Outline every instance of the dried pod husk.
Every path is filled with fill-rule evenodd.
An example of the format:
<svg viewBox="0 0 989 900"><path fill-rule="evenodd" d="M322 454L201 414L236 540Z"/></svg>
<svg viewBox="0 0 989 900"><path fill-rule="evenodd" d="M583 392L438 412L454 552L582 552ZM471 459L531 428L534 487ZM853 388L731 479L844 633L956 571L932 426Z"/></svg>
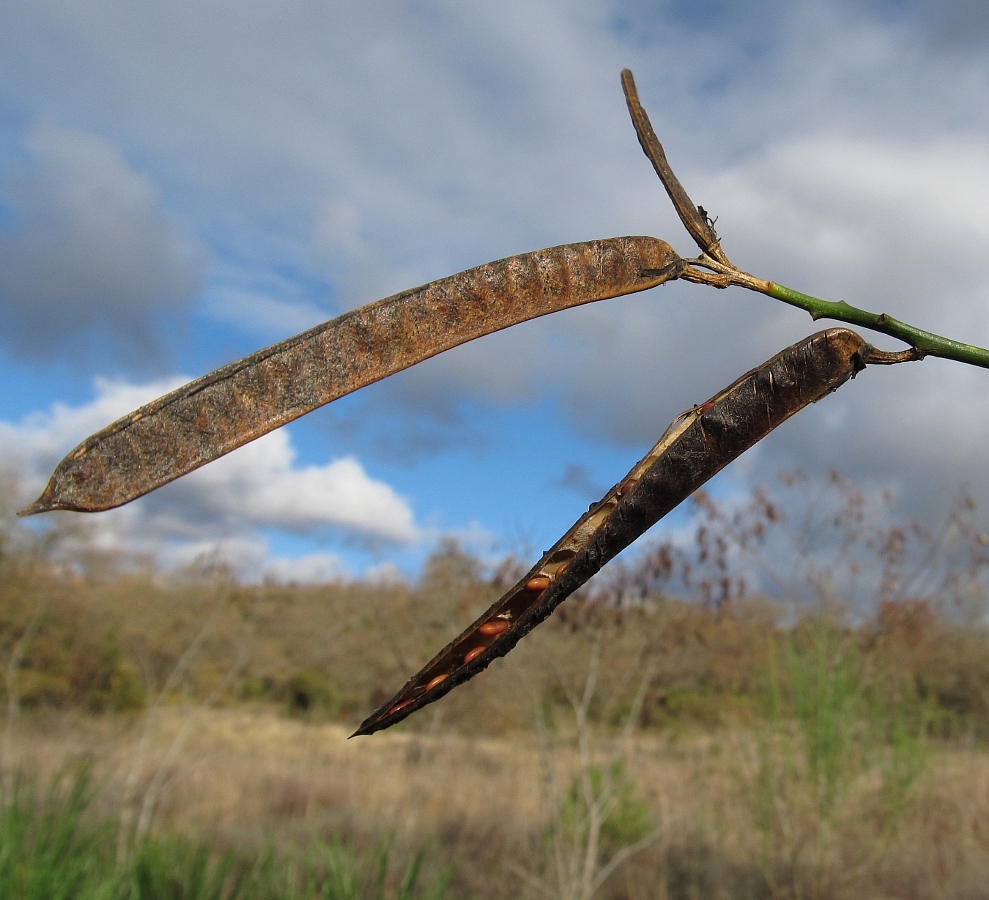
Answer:
<svg viewBox="0 0 989 900"><path fill-rule="evenodd" d="M684 413L673 423L653 449L562 537L518 583L436 656L392 698L364 721L356 734L368 734L394 724L478 674L496 658L506 655L521 639L608 562L721 469L803 407L830 394L860 371L872 349L859 335L847 329L833 327L793 345L744 376L706 402ZM482 628L496 616L508 621L509 627L498 635L486 635Z"/></svg>
<svg viewBox="0 0 989 900"><path fill-rule="evenodd" d="M353 311L208 374L114 422L73 449L57 467L40 499L19 514L26 515L57 509L93 512L120 506L324 404L453 347L506 327L563 309L651 288L678 276L684 263L666 242L650 237L632 236L560 246L495 261L390 297Z"/></svg>

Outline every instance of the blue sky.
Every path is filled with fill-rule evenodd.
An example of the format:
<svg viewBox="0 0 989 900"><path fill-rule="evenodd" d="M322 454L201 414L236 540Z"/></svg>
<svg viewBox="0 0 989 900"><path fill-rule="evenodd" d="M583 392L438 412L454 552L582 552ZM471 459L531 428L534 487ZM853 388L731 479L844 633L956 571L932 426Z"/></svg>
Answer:
<svg viewBox="0 0 989 900"><path fill-rule="evenodd" d="M652 234L694 253L635 139L618 85L620 68L630 67L672 164L695 200L712 212L730 258L754 274L832 299L844 299L983 346L989 345L989 53L989 10L975 2L734 4L576 0L539 3L198 1L120 2L8 0L0 10L0 310L0 466L16 478L11 507L34 499L57 460L89 433L177 384L364 303L492 259L562 243L627 234ZM143 553L173 567L204 557L228 559L244 577L305 580L392 572L412 575L438 541L449 536L485 558L540 552L647 450L674 416L815 328L808 316L757 295L677 284L552 316L459 348L329 406L119 511L75 518L97 546ZM717 479L713 490L729 498L784 469L839 470L867 490L891 490L907 514L929 519L963 486L989 509L984 459L988 373L934 360L873 372L790 422Z"/></svg>

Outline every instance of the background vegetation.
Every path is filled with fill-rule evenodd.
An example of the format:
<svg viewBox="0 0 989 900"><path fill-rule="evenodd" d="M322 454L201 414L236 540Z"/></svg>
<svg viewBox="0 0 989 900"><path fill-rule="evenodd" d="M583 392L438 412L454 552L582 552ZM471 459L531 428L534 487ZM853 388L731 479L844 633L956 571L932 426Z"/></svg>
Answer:
<svg viewBox="0 0 989 900"><path fill-rule="evenodd" d="M347 743L356 724L515 580L522 564L508 559L491 572L452 543L436 551L416 584L245 585L215 566L168 574L88 548L71 516L43 536L6 521L0 531L0 642L3 704L0 896L205 897L518 897L981 897L989 880L989 755L989 638L985 615L988 542L964 496L936 529L897 521L887 497L867 497L835 475L824 485L794 474L741 503L719 504L702 494L693 501L690 537L642 548L576 596L503 662L393 731Z"/></svg>

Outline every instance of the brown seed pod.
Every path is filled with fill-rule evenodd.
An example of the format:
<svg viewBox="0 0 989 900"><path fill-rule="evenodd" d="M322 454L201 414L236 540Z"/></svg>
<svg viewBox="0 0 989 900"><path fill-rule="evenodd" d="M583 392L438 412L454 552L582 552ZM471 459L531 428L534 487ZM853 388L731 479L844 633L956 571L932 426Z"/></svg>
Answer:
<svg viewBox="0 0 989 900"><path fill-rule="evenodd" d="M549 248L492 262L367 305L217 370L133 412L86 439L60 462L40 499L20 513L26 515L56 509L99 511L122 505L322 405L462 343L527 320L570 307L648 289L678 276L685 264L668 244L652 237L622 237Z"/></svg>
<svg viewBox="0 0 989 900"><path fill-rule="evenodd" d="M792 346L745 375L709 400L678 417L651 451L559 540L520 581L407 683L395 697L367 718L355 734L368 734L391 725L473 677L497 657L506 655L517 642L611 559L722 468L796 412L831 393L859 372L873 351L855 332L837 327L816 334ZM476 646L484 624L503 616L509 626L481 660L476 658L486 649ZM425 693L439 673L450 673L448 678ZM538 579L545 579L546 587L537 592L529 588ZM556 573L552 581L543 573L547 571Z"/></svg>

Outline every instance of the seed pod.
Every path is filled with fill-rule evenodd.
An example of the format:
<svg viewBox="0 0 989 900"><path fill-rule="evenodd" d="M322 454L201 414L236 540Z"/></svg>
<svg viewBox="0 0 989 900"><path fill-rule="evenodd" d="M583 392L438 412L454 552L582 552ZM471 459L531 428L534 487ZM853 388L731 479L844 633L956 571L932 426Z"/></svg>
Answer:
<svg viewBox="0 0 989 900"><path fill-rule="evenodd" d="M709 400L679 416L652 450L562 537L520 581L405 685L394 698L366 719L356 734L367 734L388 727L482 671L494 658L508 653L520 640L597 571L722 468L796 412L831 393L861 370L873 349L851 330L837 328L822 331L796 344L745 375ZM500 615L510 624L482 660L475 661L477 638L483 626ZM426 694L427 672L450 671L450 677ZM529 588L538 579L545 579L546 587L537 592ZM396 701L413 701L396 710ZM543 572L555 572L551 582Z"/></svg>
<svg viewBox="0 0 989 900"><path fill-rule="evenodd" d="M492 262L370 304L210 373L114 422L79 445L60 462L40 499L21 512L22 516L54 509L98 511L120 506L328 402L460 344L529 319L574 306L647 289L679 276L684 263L668 244L652 237L621 237L550 248Z"/></svg>

